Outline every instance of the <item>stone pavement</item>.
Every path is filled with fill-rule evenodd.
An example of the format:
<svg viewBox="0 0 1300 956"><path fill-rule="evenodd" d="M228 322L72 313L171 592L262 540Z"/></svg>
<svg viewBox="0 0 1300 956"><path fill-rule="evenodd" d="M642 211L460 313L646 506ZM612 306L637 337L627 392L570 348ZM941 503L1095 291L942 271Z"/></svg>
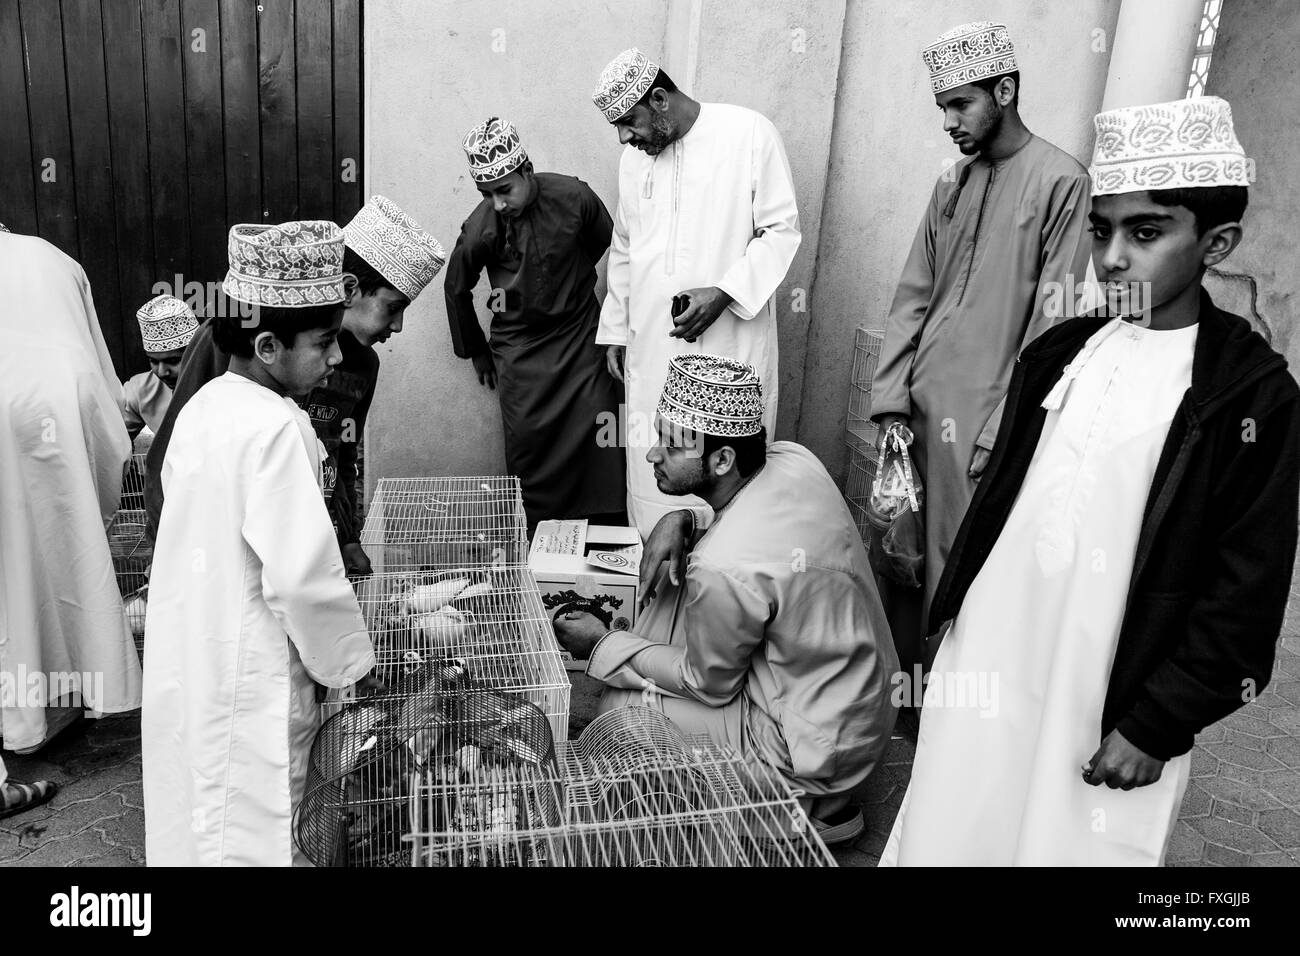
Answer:
<svg viewBox="0 0 1300 956"><path fill-rule="evenodd" d="M1272 683L1255 702L1201 734L1193 755L1192 776L1168 853L1169 866L1300 866L1300 591L1293 590ZM4 755L12 777L21 780L51 777L63 788L50 805L0 822L0 865L130 866L144 864L139 715L126 715L78 723L40 754L26 757ZM873 866L878 861L909 778L916 731L914 719L905 712L881 766L863 786L863 800L868 829L855 843L834 851L841 866ZM571 724L575 735L595 711L595 682L575 674Z"/></svg>

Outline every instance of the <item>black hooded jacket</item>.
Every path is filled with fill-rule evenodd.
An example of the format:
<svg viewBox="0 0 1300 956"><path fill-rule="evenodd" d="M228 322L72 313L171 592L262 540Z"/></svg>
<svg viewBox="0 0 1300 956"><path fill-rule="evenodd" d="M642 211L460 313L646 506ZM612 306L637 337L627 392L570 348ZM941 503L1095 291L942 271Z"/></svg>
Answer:
<svg viewBox="0 0 1300 956"><path fill-rule="evenodd" d="M1145 508L1120 634L1104 705L1100 735L1115 729L1146 753L1163 761L1191 750L1196 733L1251 701L1269 681L1287 600L1297 541L1297 514L1300 497L1300 391L1285 362L1243 318L1219 310L1202 290L1190 388L1177 409L1161 453ZM1005 414L992 455L951 551L931 609L931 634L955 615L1004 526L1028 470L1047 415L1040 403L1087 340L1108 320L1091 316L1063 322L1031 343L1017 361L1009 387ZM1006 581L1009 600L1023 584Z"/></svg>

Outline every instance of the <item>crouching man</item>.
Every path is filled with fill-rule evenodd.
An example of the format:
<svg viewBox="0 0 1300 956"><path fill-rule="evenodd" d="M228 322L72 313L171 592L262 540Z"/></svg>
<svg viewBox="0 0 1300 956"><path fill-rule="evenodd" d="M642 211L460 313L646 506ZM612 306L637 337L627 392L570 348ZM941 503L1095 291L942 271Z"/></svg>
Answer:
<svg viewBox="0 0 1300 956"><path fill-rule="evenodd" d="M896 717L888 689L898 661L861 539L839 491L816 456L791 441L766 445L761 384L752 366L724 357L695 353L672 357L656 418L659 442L648 454L660 492L675 496L698 495L712 507L716 517L700 536L689 511L672 512L661 520L646 551L649 557L664 553L679 535L695 540L681 587L662 581L633 632L606 629L592 614L571 611L555 623L560 643L579 659L589 659L587 673L608 684L601 711L646 703L658 708L686 734L707 734L716 742L764 759L807 795L805 805L825 843L850 841L864 829L861 813L850 807L850 792L868 776L887 745Z"/></svg>

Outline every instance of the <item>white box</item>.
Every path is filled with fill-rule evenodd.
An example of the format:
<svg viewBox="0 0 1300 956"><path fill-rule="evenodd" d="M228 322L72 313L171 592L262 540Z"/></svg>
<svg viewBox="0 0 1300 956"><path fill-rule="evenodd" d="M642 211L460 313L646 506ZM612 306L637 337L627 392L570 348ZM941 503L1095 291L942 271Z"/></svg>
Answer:
<svg viewBox="0 0 1300 956"><path fill-rule="evenodd" d="M539 523L530 549L529 566L541 593L543 605L553 621L557 615L568 610L585 610L597 616L608 628L626 630L635 626L639 599L639 568L642 546L637 529L630 527L589 525L583 520L573 521L544 521ZM585 662L575 661L562 650L566 668L572 670L585 669Z"/></svg>

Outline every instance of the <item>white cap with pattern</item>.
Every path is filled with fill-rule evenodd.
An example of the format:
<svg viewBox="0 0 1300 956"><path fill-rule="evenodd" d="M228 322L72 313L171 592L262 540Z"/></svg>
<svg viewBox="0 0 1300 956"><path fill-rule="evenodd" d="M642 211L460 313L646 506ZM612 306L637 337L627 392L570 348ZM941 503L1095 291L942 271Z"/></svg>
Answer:
<svg viewBox="0 0 1300 956"><path fill-rule="evenodd" d="M479 183L492 181L507 175L529 161L515 128L509 121L493 117L468 132L461 145L469 161L472 178Z"/></svg>
<svg viewBox="0 0 1300 956"><path fill-rule="evenodd" d="M764 408L760 379L752 366L734 359L705 353L686 353L671 357L667 376L657 409L659 416L673 424L705 434L723 437L745 437L755 435L761 430Z"/></svg>
<svg viewBox="0 0 1300 956"><path fill-rule="evenodd" d="M592 96L596 106L601 110L608 122L614 123L634 107L652 86L660 67L635 48L631 48L619 54L604 68Z"/></svg>
<svg viewBox="0 0 1300 956"><path fill-rule="evenodd" d="M964 85L1018 71L1014 48L1005 25L988 21L977 21L956 27L946 32L923 50L921 55L930 73L932 92L936 94Z"/></svg>
<svg viewBox="0 0 1300 956"><path fill-rule="evenodd" d="M302 308L340 303L345 299L342 269L344 242L342 230L332 221L289 221L281 224L237 224L231 228L228 240L229 269L222 285L225 294L239 301L256 306Z"/></svg>
<svg viewBox="0 0 1300 956"><path fill-rule="evenodd" d="M380 195L374 195L343 230L347 246L379 272L395 289L413 301L441 270L446 260L444 249L435 238L390 200Z"/></svg>
<svg viewBox="0 0 1300 956"><path fill-rule="evenodd" d="M199 324L194 312L185 302L171 295L161 294L150 300L138 309L136 315L140 330L145 353L162 353L185 348L195 333Z"/></svg>
<svg viewBox="0 0 1300 956"><path fill-rule="evenodd" d="M1095 117L1096 138L1091 173L1094 196L1149 190L1219 186L1249 186L1255 179L1254 161L1246 156L1234 132L1230 104L1219 97L1207 96L1102 112Z"/></svg>

